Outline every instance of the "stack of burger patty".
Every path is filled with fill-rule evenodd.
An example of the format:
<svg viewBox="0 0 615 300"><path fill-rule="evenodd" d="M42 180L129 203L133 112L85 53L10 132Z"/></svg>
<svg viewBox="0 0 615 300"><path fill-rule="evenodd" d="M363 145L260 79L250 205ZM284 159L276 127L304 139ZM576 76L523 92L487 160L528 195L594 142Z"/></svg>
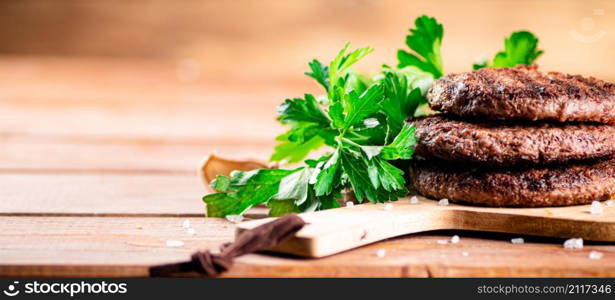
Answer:
<svg viewBox="0 0 615 300"><path fill-rule="evenodd" d="M492 206L538 207L582 204L609 199L615 195L615 124L615 85L598 79L554 72L543 74L534 67L520 66L515 68L483 69L472 72L448 75L436 81L427 97L431 108L443 113L432 116L411 119L407 122L415 124L417 138L416 155L423 158L413 163L411 172L413 187L419 194L430 198Z"/></svg>

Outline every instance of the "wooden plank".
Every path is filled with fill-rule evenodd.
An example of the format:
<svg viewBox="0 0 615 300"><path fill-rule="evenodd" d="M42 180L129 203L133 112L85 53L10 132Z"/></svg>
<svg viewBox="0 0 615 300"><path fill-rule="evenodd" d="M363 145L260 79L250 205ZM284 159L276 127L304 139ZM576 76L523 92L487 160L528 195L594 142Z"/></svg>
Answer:
<svg viewBox="0 0 615 300"><path fill-rule="evenodd" d="M204 188L195 170L194 174L101 174L45 173L32 174L26 173L0 173L0 189L2 193L0 204L0 214L83 214L87 215L98 214L142 214L189 215L202 216L204 212L204 205L201 200L205 192Z"/></svg>
<svg viewBox="0 0 615 300"><path fill-rule="evenodd" d="M202 159L210 153L219 153L232 157L240 157L264 160L268 159L274 148L274 140L264 143L246 144L239 146L234 142L222 142L200 143L196 141L191 143L171 142L160 140L135 139L117 142L109 141L78 141L47 137L27 138L0 137L0 171L31 172L43 171L74 172L78 171L85 172L152 172L156 173L167 172L181 172L185 174L194 174L198 168Z"/></svg>
<svg viewBox="0 0 615 300"><path fill-rule="evenodd" d="M497 234L487 235L468 232L432 232L428 235L411 235L365 246L355 250L320 259L303 259L257 254L248 255L238 259L232 270L223 275L229 277L339 277L358 276L399 277L403 276L422 277L481 276L615 276L615 247L601 244L588 244L581 250L566 250L561 247L562 240L526 238L527 244L513 246L508 239L516 236ZM186 260L193 251L204 249L216 250L222 243L232 240L234 225L222 219L189 218L197 235L189 236L181 225L186 218L158 217L5 217L0 217L4 229L0 233L0 276L146 276L148 265ZM453 234L459 234L462 240L457 244L440 245L436 241L449 238ZM170 248L164 244L170 239L185 241L184 247ZM602 260L590 260L587 255L592 249L604 253ZM379 249L386 249L386 255L380 258L376 254Z"/></svg>
<svg viewBox="0 0 615 300"><path fill-rule="evenodd" d="M244 143L270 141L282 130L275 118L276 106L287 97L300 96L311 87L316 88L314 83L302 75L299 86L285 79L264 81L226 81L219 78L203 78L195 82L186 83L177 79L174 64L144 63L133 60L16 58L12 59L0 58L0 115L0 136L22 138L52 138L76 141L118 142L143 141L154 139L177 143L229 143L234 141Z"/></svg>
<svg viewBox="0 0 615 300"><path fill-rule="evenodd" d="M541 208L502 208L482 207L454 204L443 206L436 201L418 197L420 203L412 204L405 197L394 203L364 204L329 210L300 214L307 224L290 239L273 249L278 252L308 257L323 257L389 238L414 233L445 229L497 232L565 238L582 238L586 240L615 242L615 206L606 206L602 215L593 215L589 213L589 205ZM272 220L264 219L239 224L239 232L250 229Z"/></svg>
<svg viewBox="0 0 615 300"><path fill-rule="evenodd" d="M0 58L0 129L0 169L10 170L107 171L179 171L190 172L196 169L201 158L212 151L226 155L264 159L268 158L275 144L274 137L284 130L275 119L275 108L286 96L299 95L315 85L306 78L299 85L285 79L230 82L216 78L202 78L194 82L185 82L177 78L176 66L171 63L155 63L136 60L106 59Z"/></svg>

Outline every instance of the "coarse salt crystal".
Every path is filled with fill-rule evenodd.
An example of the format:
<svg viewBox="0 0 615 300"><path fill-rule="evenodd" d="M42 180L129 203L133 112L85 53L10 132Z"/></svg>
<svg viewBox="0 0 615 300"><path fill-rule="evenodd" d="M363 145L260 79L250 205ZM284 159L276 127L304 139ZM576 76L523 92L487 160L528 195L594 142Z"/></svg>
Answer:
<svg viewBox="0 0 615 300"><path fill-rule="evenodd" d="M194 228L187 228L186 232L187 234L193 236L191 235L195 235L196 232Z"/></svg>
<svg viewBox="0 0 615 300"><path fill-rule="evenodd" d="M381 248L377 250L376 255L378 258L382 258L385 257L386 253L386 249Z"/></svg>
<svg viewBox="0 0 615 300"><path fill-rule="evenodd" d="M370 160L374 157L379 155L380 154L382 150L382 146L362 146L361 148Z"/></svg>
<svg viewBox="0 0 615 300"><path fill-rule="evenodd" d="M451 243L454 244L456 244L460 242L460 237L458 235L454 235L451 239Z"/></svg>
<svg viewBox="0 0 615 300"><path fill-rule="evenodd" d="M391 211L393 209L393 205L389 203L385 205L384 208L385 211Z"/></svg>
<svg viewBox="0 0 615 300"><path fill-rule="evenodd" d="M419 199L415 196L412 196L409 201L411 205L412 204L417 204L419 203Z"/></svg>
<svg viewBox="0 0 615 300"><path fill-rule="evenodd" d="M464 251L463 253L462 251L462 255L467 257L468 255L469 257L469 252Z"/></svg>
<svg viewBox="0 0 615 300"><path fill-rule="evenodd" d="M229 221L234 223L238 223L242 221L243 220L243 216L241 215L227 215L226 218Z"/></svg>
<svg viewBox="0 0 615 300"><path fill-rule="evenodd" d="M446 206L449 205L449 200L445 198L440 200L439 200L438 204L442 206Z"/></svg>
<svg viewBox="0 0 615 300"><path fill-rule="evenodd" d="M603 253L596 251L592 251L588 253L588 258L594 260L598 260L602 258L603 257Z"/></svg>
<svg viewBox="0 0 615 300"><path fill-rule="evenodd" d="M182 227L185 228L190 228L190 220L188 219L184 220L182 223Z"/></svg>
<svg viewBox="0 0 615 300"><path fill-rule="evenodd" d="M605 205L609 207L614 205L615 203L613 200L607 200L605 203Z"/></svg>
<svg viewBox="0 0 615 300"><path fill-rule="evenodd" d="M354 206L354 202L350 201L349 201L345 203L346 207L353 207Z"/></svg>
<svg viewBox="0 0 615 300"><path fill-rule="evenodd" d="M379 119L373 118L368 118L364 120L363 123L366 128L373 128L379 125L380 124L378 120Z"/></svg>
<svg viewBox="0 0 615 300"><path fill-rule="evenodd" d="M445 245L443 244L448 244L448 240L437 240L436 243L438 244Z"/></svg>
<svg viewBox="0 0 615 300"><path fill-rule="evenodd" d="M514 244L524 244L524 239L522 238L513 238L512 240L511 238L511 243Z"/></svg>
<svg viewBox="0 0 615 300"><path fill-rule="evenodd" d="M565 249L582 249L583 247L583 239L581 238L573 238L566 240L563 245Z"/></svg>
<svg viewBox="0 0 615 300"><path fill-rule="evenodd" d="M593 215L601 215L603 212L603 208L602 204L598 201L592 201L589 212Z"/></svg>
<svg viewBox="0 0 615 300"><path fill-rule="evenodd" d="M184 245L184 242L177 240L167 240L166 242L166 246L169 247L180 247Z"/></svg>

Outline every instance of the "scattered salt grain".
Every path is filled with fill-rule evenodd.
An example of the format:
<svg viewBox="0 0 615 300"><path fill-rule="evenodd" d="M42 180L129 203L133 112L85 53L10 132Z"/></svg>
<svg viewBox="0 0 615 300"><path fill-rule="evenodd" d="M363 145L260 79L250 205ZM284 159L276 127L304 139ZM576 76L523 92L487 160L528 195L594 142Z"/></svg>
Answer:
<svg viewBox="0 0 615 300"><path fill-rule="evenodd" d="M378 120L379 119L373 118L368 118L364 120L363 123L366 128L373 128L379 125L380 124Z"/></svg>
<svg viewBox="0 0 615 300"><path fill-rule="evenodd" d="M243 220L243 216L241 215L227 215L226 218L229 221L234 223L238 223L242 221Z"/></svg>
<svg viewBox="0 0 615 300"><path fill-rule="evenodd" d="M460 242L460 237L458 235L454 235L451 239L451 241L449 241L453 244L456 244Z"/></svg>
<svg viewBox="0 0 615 300"><path fill-rule="evenodd" d="M588 253L588 258L594 260L598 260L602 258L603 257L603 253L596 251L592 251Z"/></svg>
<svg viewBox="0 0 615 300"><path fill-rule="evenodd" d="M464 251L463 253L462 251L462 255L467 257L468 255L469 257L469 252Z"/></svg>
<svg viewBox="0 0 615 300"><path fill-rule="evenodd" d="M448 244L448 240L437 240L436 243L438 244L445 245L443 244Z"/></svg>
<svg viewBox="0 0 615 300"><path fill-rule="evenodd" d="M611 207L611 206L615 205L615 202L612 200L607 200L605 203L605 204L607 207Z"/></svg>
<svg viewBox="0 0 615 300"><path fill-rule="evenodd" d="M382 258L385 257L386 253L386 249L381 248L377 250L376 255L378 258Z"/></svg>
<svg viewBox="0 0 615 300"><path fill-rule="evenodd" d="M419 200L416 196L412 196L409 201L410 201L410 204L418 204L419 202Z"/></svg>
<svg viewBox="0 0 615 300"><path fill-rule="evenodd" d="M603 214L603 208L602 204L598 201L592 201L589 212L593 215L599 215Z"/></svg>
<svg viewBox="0 0 615 300"><path fill-rule="evenodd" d="M581 238L573 238L566 240L563 245L565 249L582 249L583 247L583 239Z"/></svg>
<svg viewBox="0 0 615 300"><path fill-rule="evenodd" d="M382 150L382 146L362 146L361 148L370 160L374 157L379 155L380 154Z"/></svg>
<svg viewBox="0 0 615 300"><path fill-rule="evenodd" d="M190 228L190 220L188 219L184 220L182 223L182 227L185 228Z"/></svg>
<svg viewBox="0 0 615 300"><path fill-rule="evenodd" d="M196 232L194 228L187 228L186 232L187 234L193 236L191 235L195 235Z"/></svg>
<svg viewBox="0 0 615 300"><path fill-rule="evenodd" d="M445 198L440 200L439 200L438 204L441 206L445 206L449 205L449 200Z"/></svg>
<svg viewBox="0 0 615 300"><path fill-rule="evenodd" d="M184 245L184 242L177 240L167 240L166 242L166 246L169 247L180 247Z"/></svg>
<svg viewBox="0 0 615 300"><path fill-rule="evenodd" d="M391 211L393 209L393 205L389 203L388 203L384 206L384 210L387 211Z"/></svg>
<svg viewBox="0 0 615 300"><path fill-rule="evenodd" d="M345 203L346 207L353 207L354 206L354 202L350 201L349 201Z"/></svg>
<svg viewBox="0 0 615 300"><path fill-rule="evenodd" d="M511 238L511 243L514 244L524 244L524 239L522 238L513 238L512 240Z"/></svg>

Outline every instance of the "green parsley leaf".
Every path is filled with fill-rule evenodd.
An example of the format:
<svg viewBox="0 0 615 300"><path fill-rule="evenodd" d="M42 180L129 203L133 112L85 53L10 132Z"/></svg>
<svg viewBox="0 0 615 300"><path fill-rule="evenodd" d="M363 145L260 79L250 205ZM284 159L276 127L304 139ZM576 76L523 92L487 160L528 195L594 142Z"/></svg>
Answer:
<svg viewBox="0 0 615 300"><path fill-rule="evenodd" d="M402 68L408 66L415 66L423 71L431 73L436 78L443 76L443 63L441 53L441 46L443 35L443 26L434 18L423 15L415 20L415 28L410 28L410 34L406 36L406 45L415 52L415 55L404 50L399 50L397 54L399 63L397 67Z"/></svg>
<svg viewBox="0 0 615 300"><path fill-rule="evenodd" d="M347 74L347 79L346 84L348 89L352 90L359 94L363 94L366 90L374 84L374 81L370 78L364 75L359 73L351 70Z"/></svg>
<svg viewBox="0 0 615 300"><path fill-rule="evenodd" d="M227 191L229 188L231 183L231 179L229 177L221 175L218 175L210 184L211 188L217 191Z"/></svg>
<svg viewBox="0 0 615 300"><path fill-rule="evenodd" d="M274 152L270 158L271 161L283 161L285 160L289 163L294 163L299 162L309 155L310 152L319 148L325 144L325 140L317 134L305 135L305 131L311 127L305 126L292 129L286 133L281 135L276 138L280 143L274 148Z"/></svg>
<svg viewBox="0 0 615 300"><path fill-rule="evenodd" d="M537 57L541 55L543 51L537 49L538 39L532 33L525 31L519 31L511 34L511 36L505 40L505 50L501 52L497 53L493 61L493 67L513 67L520 64L527 65L533 64Z"/></svg>
<svg viewBox="0 0 615 300"><path fill-rule="evenodd" d="M384 160L379 157L374 158L366 162L368 167L368 175L372 184L376 189L381 188L389 192L399 191L405 193L405 181L403 177L404 172L391 164Z"/></svg>
<svg viewBox="0 0 615 300"><path fill-rule="evenodd" d="M419 88L422 96L426 95L433 83L434 77L431 73L423 71L414 66L407 66L402 68L396 69L389 68L385 66L383 72L386 74L392 72L396 74L405 76L408 84L408 88L413 89Z"/></svg>
<svg viewBox="0 0 615 300"><path fill-rule="evenodd" d="M280 216L291 213L297 213L301 212L300 208L296 205L293 199L288 200L273 200L268 202L267 205L270 208L269 213L270 216L275 217Z"/></svg>
<svg viewBox="0 0 615 300"><path fill-rule="evenodd" d="M341 184L340 179L341 175L341 171L339 157L340 153L339 149L335 149L337 150L324 161L317 165L318 171L314 188L316 196L320 196L327 195L331 194L336 187Z"/></svg>
<svg viewBox="0 0 615 300"><path fill-rule="evenodd" d="M345 116L343 129L346 129L355 124L364 120L368 116L379 110L379 106L378 103L382 100L383 94L383 90L381 85L373 85L360 96L354 91L350 91L344 98L344 105L345 103L344 112Z"/></svg>
<svg viewBox="0 0 615 300"><path fill-rule="evenodd" d="M341 194L337 193L338 194L328 196L318 197L318 201L319 205L316 210L322 210L335 208L339 208L340 204L337 200L337 199L341 199Z"/></svg>
<svg viewBox="0 0 615 300"><path fill-rule="evenodd" d="M330 104L328 114L332 121L332 126L337 129L345 127L344 126L344 109L343 105L341 101L337 101Z"/></svg>
<svg viewBox="0 0 615 300"><path fill-rule="evenodd" d="M384 92L385 97L381 104L382 109L385 113L387 117L387 121L394 135L400 131L406 119L414 113L420 104L426 103L426 99L423 96L420 88L411 88L411 84L408 83L408 76L401 73L387 71L383 80Z"/></svg>
<svg viewBox="0 0 615 300"><path fill-rule="evenodd" d="M537 49L539 40L531 32L525 31L518 31L512 33L509 37L505 39L505 47L503 51L497 53L494 58L492 65L487 64L489 62L474 64L473 69L478 69L491 66L497 68L508 67L513 67L519 65L532 65L534 62L544 51Z"/></svg>
<svg viewBox="0 0 615 300"><path fill-rule="evenodd" d="M414 148L417 142L415 134L415 129L414 125L411 126L405 123L402 129L400 132L395 138L391 144L384 146L380 152L383 158L387 160L410 159L414 152Z"/></svg>
<svg viewBox="0 0 615 300"><path fill-rule="evenodd" d="M482 60L484 61L480 61L473 64L472 69L475 70L476 70L490 66L487 60Z"/></svg>
<svg viewBox="0 0 615 300"><path fill-rule="evenodd" d="M314 169L305 167L283 178L280 182L277 194L272 198L275 200L294 200L294 204L300 205L304 203L307 199L308 195L308 190L309 180Z"/></svg>
<svg viewBox="0 0 615 300"><path fill-rule="evenodd" d="M331 62L329 68L329 74L330 86L336 86L339 79L345 76L350 67L362 58L371 53L374 49L370 47L360 48L355 50L348 54L346 52L350 44L347 42L345 46Z"/></svg>
<svg viewBox="0 0 615 300"><path fill-rule="evenodd" d="M278 119L284 123L293 122L305 122L319 124L325 127L329 125L329 119L320 108L314 96L310 94L305 94L303 99L299 98L287 99L282 104L278 106L278 111L279 115Z"/></svg>
<svg viewBox="0 0 615 300"><path fill-rule="evenodd" d="M344 173L347 175L353 189L356 199L361 203L366 198L371 202L378 202L379 199L377 191L372 184L368 172L368 167L362 157L346 150L341 152L340 158Z"/></svg>
<svg viewBox="0 0 615 300"><path fill-rule="evenodd" d="M212 187L217 189L223 187L218 193L209 194L203 197L203 201L207 204L207 216L212 217L223 217L227 215L238 215L255 205L266 202L278 193L279 184L283 178L299 170L269 169L259 169L246 172L236 171L231 174L231 178L225 177L219 177L212 183ZM224 184L217 183L223 178Z"/></svg>
<svg viewBox="0 0 615 300"><path fill-rule="evenodd" d="M329 73L328 67L323 65L319 60L315 59L309 63L309 66L312 72L306 72L305 75L306 75L313 78L320 84L324 87L327 92L329 89Z"/></svg>
<svg viewBox="0 0 615 300"><path fill-rule="evenodd" d="M356 198L360 202L366 199L373 203L380 202L393 201L402 196L407 192L404 186L403 172L390 164L379 157L368 158L359 152L356 152L345 149L341 153L340 158L344 173L348 176L348 179L352 187Z"/></svg>
<svg viewBox="0 0 615 300"><path fill-rule="evenodd" d="M340 198L339 193L321 197L315 197L311 189L308 189L308 198L302 203L298 205L295 199L281 200L273 199L267 203L267 206L271 208L269 212L269 216L279 216L290 213L304 212L308 212L325 209L336 208L340 206L336 198Z"/></svg>
<svg viewBox="0 0 615 300"><path fill-rule="evenodd" d="M330 120L320 108L314 96L310 94L305 94L304 99L298 98L285 100L278 108L279 115L278 120L285 124L289 124L293 127L290 130L276 138L281 143L276 146L270 160L275 161L281 161L286 160L290 163L300 162L312 151L319 148L325 144L334 145L333 137L338 133L329 127Z"/></svg>

